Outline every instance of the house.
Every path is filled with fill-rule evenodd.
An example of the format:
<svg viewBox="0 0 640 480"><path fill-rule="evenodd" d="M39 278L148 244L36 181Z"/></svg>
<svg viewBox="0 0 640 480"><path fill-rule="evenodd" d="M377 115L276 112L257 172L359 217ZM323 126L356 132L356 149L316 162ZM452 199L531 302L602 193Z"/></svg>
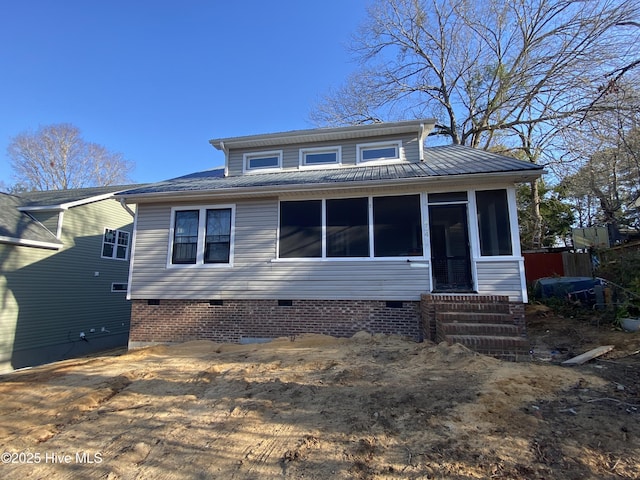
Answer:
<svg viewBox="0 0 640 480"><path fill-rule="evenodd" d="M0 372L82 355L127 344L130 319L130 304L126 296L134 211L114 198L114 193L124 187L103 187L97 188L22 193L15 195L0 193Z"/></svg>
<svg viewBox="0 0 640 480"><path fill-rule="evenodd" d="M528 354L529 348L524 337L524 303L527 297L517 222L515 184L539 178L543 170L538 165L462 146L425 147L425 139L435 123L431 119L214 139L210 143L225 154L225 169L214 169L122 192L116 195L137 206L133 257L128 295L132 302L132 321L129 348L204 338L224 342L252 342L309 332L348 337L359 331L407 335L411 338L465 342L477 350L513 356L514 349ZM501 337L499 345L476 336ZM498 327L477 326L480 317L486 322ZM463 332L460 324L476 323Z"/></svg>

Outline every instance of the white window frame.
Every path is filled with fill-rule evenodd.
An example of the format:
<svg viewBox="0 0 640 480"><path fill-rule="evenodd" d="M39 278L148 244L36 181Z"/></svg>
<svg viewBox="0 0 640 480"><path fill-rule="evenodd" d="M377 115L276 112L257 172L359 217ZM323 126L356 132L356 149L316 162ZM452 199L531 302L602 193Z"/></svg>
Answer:
<svg viewBox="0 0 640 480"><path fill-rule="evenodd" d="M235 234L235 216L236 204L220 204L218 205L198 205L175 207L171 207L171 220L168 239L167 268L228 268L233 266L234 256ZM231 209L231 215L230 241L229 254L229 263L204 263L206 227L206 214L207 210L222 210L224 209ZM189 211L198 209L199 213L198 237L196 251L196 264L176 264L172 263L172 259L174 236L176 211Z"/></svg>
<svg viewBox="0 0 640 480"><path fill-rule="evenodd" d="M279 171L282 170L283 152L282 150L275 150L273 151L252 152L243 154L243 173L259 173ZM276 166L260 167L251 167L251 161L257 159L266 158L269 157L277 157L278 161Z"/></svg>
<svg viewBox="0 0 640 480"><path fill-rule="evenodd" d="M333 147L323 147L301 148L299 151L299 167L302 169L310 169L333 168L342 165L342 146L335 146ZM321 154L324 153L336 153L336 161L325 163L314 163L308 164L306 160L307 155Z"/></svg>
<svg viewBox="0 0 640 480"><path fill-rule="evenodd" d="M132 236L131 232L124 230L116 229L105 227L104 232L102 237L101 250L101 258L122 261L128 261L131 244L131 240ZM115 232L115 241L113 245L114 246L112 255L108 256L104 255L105 237L107 230ZM118 245L119 245L118 241L121 234L127 234L127 242L126 246L125 257L121 258L117 257Z"/></svg>
<svg viewBox="0 0 640 480"><path fill-rule="evenodd" d="M356 149L356 164L366 164L395 163L403 161L403 151L401 139L396 141L376 142L371 143L357 144ZM383 157L370 160L363 160L363 153L369 150L382 149L384 148L395 148L397 153L396 157Z"/></svg>
<svg viewBox="0 0 640 480"><path fill-rule="evenodd" d="M111 292L114 293L127 293L128 291L128 283L126 282L113 282L111 285ZM124 289L116 289L115 287L116 285L120 285L124 286Z"/></svg>

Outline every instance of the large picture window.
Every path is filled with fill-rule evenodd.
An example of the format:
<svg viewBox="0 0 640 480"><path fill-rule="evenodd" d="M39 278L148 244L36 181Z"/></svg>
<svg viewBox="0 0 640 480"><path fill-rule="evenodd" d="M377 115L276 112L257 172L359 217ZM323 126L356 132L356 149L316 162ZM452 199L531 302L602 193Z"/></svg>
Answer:
<svg viewBox="0 0 640 480"><path fill-rule="evenodd" d="M233 244L233 226L234 208L230 206L221 206L219 207L205 207L190 209L174 209L172 224L172 243L170 264L175 265L231 264Z"/></svg>
<svg viewBox="0 0 640 480"><path fill-rule="evenodd" d="M507 194L505 189L496 190L476 191L477 216L480 241L481 256L491 256L512 255L511 233Z"/></svg>
<svg viewBox="0 0 640 480"><path fill-rule="evenodd" d="M288 201L280 203L280 239L279 254L280 258L315 258L322 257L322 200L312 200L310 201Z"/></svg>
<svg viewBox="0 0 640 480"><path fill-rule="evenodd" d="M303 201L284 201L280 203L280 219L279 258L358 258L423 256L423 249L420 195L405 195L384 197L367 197Z"/></svg>

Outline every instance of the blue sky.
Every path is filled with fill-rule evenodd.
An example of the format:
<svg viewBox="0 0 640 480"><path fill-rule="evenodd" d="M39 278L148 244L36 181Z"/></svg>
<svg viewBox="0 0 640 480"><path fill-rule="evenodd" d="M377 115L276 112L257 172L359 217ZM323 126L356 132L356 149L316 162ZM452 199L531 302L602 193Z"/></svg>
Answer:
<svg viewBox="0 0 640 480"><path fill-rule="evenodd" d="M270 1L248 0L175 0L22 0L2 2L0 9L0 182L13 183L5 149L14 135L53 123L70 123L81 129L84 139L120 153L137 164L132 176L136 182L154 182L221 165L224 157L208 143L209 139L310 128L309 113L320 97L341 84L356 67L346 46L366 16L367 0L274 0Z"/></svg>

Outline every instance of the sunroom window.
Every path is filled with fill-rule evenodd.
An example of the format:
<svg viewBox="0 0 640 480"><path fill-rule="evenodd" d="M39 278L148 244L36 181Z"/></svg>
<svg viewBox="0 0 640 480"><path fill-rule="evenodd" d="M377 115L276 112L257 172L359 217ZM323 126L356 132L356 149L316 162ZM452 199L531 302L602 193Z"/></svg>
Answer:
<svg viewBox="0 0 640 480"><path fill-rule="evenodd" d="M279 254L280 258L317 258L322 257L322 200L311 200L309 201L286 201L280 203L280 235Z"/></svg>
<svg viewBox="0 0 640 480"><path fill-rule="evenodd" d="M181 265L230 264L232 259L233 241L233 225L234 209L232 205L223 207L204 207L193 209L175 209L173 214L171 255L170 264Z"/></svg>
<svg viewBox="0 0 640 480"><path fill-rule="evenodd" d="M401 196L377 197L373 199L374 241L374 253L376 257L417 256L423 256L422 229L420 199L419 195L406 195Z"/></svg>
<svg viewBox="0 0 640 480"><path fill-rule="evenodd" d="M477 191L476 195L478 227L480 239L480 248L482 256L493 256L512 255L512 248L510 222L507 193L504 189L497 190Z"/></svg>
<svg viewBox="0 0 640 480"><path fill-rule="evenodd" d="M423 256L423 246L420 195L403 195L405 196L371 197L299 201L284 201L280 203L279 258L359 258Z"/></svg>
<svg viewBox="0 0 640 480"><path fill-rule="evenodd" d="M363 198L336 199L326 200L326 229L327 257L369 257L368 199Z"/></svg>

